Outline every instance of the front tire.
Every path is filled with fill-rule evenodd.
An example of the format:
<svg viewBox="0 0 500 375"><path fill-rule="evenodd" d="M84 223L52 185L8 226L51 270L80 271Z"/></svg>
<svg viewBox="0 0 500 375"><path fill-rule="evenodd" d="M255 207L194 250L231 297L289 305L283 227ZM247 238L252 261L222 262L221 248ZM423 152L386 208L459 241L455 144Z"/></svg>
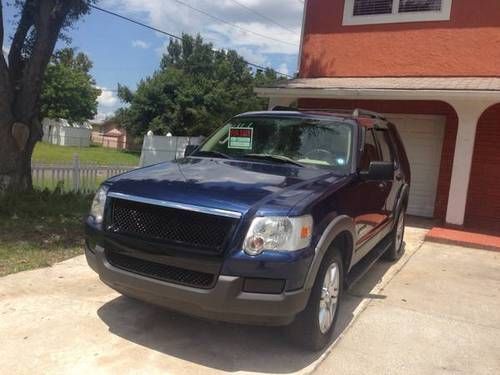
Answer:
<svg viewBox="0 0 500 375"><path fill-rule="evenodd" d="M335 249L331 249L325 256L319 270L305 310L298 315L293 323L288 327L290 336L295 343L312 351L318 351L324 348L330 343L336 324L343 287L343 264L341 255L339 251Z"/></svg>

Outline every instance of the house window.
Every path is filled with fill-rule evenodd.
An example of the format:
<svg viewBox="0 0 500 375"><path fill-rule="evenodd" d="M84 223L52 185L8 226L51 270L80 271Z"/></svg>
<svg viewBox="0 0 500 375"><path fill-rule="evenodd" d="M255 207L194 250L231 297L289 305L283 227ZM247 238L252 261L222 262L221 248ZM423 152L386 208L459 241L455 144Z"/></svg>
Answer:
<svg viewBox="0 0 500 375"><path fill-rule="evenodd" d="M442 4L442 0L399 0L399 13L406 12L411 12L432 11L441 11Z"/></svg>
<svg viewBox="0 0 500 375"><path fill-rule="evenodd" d="M345 4L343 25L353 25L376 24L410 22L433 21L444 21L450 19L451 12L452 0L345 0Z"/></svg>
<svg viewBox="0 0 500 375"><path fill-rule="evenodd" d="M392 14L393 0L354 0L354 8L353 15L356 16L370 15L381 14Z"/></svg>

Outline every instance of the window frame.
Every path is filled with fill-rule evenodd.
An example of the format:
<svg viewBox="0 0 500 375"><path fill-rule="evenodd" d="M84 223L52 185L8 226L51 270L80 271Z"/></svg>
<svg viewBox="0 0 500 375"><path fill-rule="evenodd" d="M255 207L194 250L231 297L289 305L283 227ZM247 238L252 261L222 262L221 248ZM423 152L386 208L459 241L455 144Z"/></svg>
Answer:
<svg viewBox="0 0 500 375"><path fill-rule="evenodd" d="M375 129L375 135L382 161L395 163L396 158L395 156L395 152L392 143L390 142L391 138L390 133L388 129ZM385 160L384 155L383 144L384 142L387 147L387 149L389 153L390 160Z"/></svg>
<svg viewBox="0 0 500 375"><path fill-rule="evenodd" d="M363 158L365 151L366 151L367 137L368 134L372 134L373 139L375 148L377 153L377 160L371 160L370 163L372 162L383 161L383 158L378 141L375 129L371 128L367 128L363 127L362 142L362 146L360 151L358 164L357 169L359 171L366 171L369 169L363 169L364 166L360 165ZM369 168L369 165L365 167Z"/></svg>
<svg viewBox="0 0 500 375"><path fill-rule="evenodd" d="M354 6L355 0L345 0L343 20L342 26L359 25L382 24L417 22L442 21L449 21L451 17L452 0L442 0L442 6L440 11L400 12L399 11L400 0L393 0L392 13L390 14L376 14L370 15L354 16Z"/></svg>

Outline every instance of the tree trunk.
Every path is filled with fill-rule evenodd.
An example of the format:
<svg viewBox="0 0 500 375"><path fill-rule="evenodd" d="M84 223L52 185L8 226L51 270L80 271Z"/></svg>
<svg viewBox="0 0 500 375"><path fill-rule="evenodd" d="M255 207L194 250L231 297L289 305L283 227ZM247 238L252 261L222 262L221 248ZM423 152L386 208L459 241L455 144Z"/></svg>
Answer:
<svg viewBox="0 0 500 375"><path fill-rule="evenodd" d="M6 191L24 191L32 189L31 166L31 158L36 143L40 138L41 132L36 130L39 126L37 121L29 126L19 123L14 122L6 116L0 115L0 194Z"/></svg>
<svg viewBox="0 0 500 375"><path fill-rule="evenodd" d="M25 1L18 27L15 33L9 55L9 64L6 63L3 53L0 53L0 194L8 190L21 191L32 189L31 166L31 159L35 144L41 139L42 131L40 123L38 119L40 94L45 70L55 47L61 29L71 9L78 9L82 4L77 0L46 0L42 1L32 0ZM26 43L28 33L31 29L35 30L35 36L29 57L22 56L22 50ZM0 46L4 43L2 0L0 0Z"/></svg>

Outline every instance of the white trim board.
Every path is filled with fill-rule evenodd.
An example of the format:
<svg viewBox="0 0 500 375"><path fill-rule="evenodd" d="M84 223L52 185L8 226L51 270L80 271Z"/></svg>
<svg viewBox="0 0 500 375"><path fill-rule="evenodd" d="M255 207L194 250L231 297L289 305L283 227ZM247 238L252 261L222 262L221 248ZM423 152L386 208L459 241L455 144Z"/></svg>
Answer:
<svg viewBox="0 0 500 375"><path fill-rule="evenodd" d="M449 21L451 17L452 0L442 0L442 7L440 11L411 12L399 13L399 4L400 0L393 0L393 10L392 14L380 14L361 16L354 16L354 4L355 0L345 0L344 12L342 25L346 26L353 25L385 24L394 23L422 22L431 21Z"/></svg>

